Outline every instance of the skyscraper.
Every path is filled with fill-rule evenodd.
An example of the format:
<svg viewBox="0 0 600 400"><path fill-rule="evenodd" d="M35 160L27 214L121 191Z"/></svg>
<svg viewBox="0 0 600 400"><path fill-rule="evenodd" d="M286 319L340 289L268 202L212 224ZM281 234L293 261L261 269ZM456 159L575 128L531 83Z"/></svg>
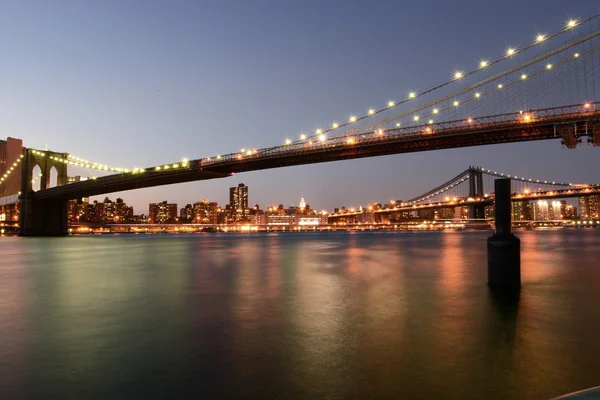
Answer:
<svg viewBox="0 0 600 400"><path fill-rule="evenodd" d="M230 187L230 199L229 204L232 214L233 219L236 221L243 220L247 216L248 202L248 187L241 183L236 187Z"/></svg>

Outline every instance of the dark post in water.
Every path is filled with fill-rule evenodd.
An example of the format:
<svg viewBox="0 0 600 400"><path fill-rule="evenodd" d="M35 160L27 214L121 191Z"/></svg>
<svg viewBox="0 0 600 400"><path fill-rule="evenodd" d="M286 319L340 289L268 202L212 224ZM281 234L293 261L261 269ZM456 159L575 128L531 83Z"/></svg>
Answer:
<svg viewBox="0 0 600 400"><path fill-rule="evenodd" d="M512 234L511 215L511 183L510 179L495 179L495 234L488 238L488 285L495 286L516 287L520 286L520 240Z"/></svg>

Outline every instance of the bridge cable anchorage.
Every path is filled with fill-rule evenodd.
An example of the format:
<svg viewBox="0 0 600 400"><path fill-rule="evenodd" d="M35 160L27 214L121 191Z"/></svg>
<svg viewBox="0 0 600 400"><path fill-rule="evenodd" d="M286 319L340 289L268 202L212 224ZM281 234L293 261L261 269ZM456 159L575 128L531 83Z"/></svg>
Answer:
<svg viewBox="0 0 600 400"><path fill-rule="evenodd" d="M550 35L537 34L533 43L521 48L508 48L504 56L492 61L480 60L478 68L466 72L460 71L455 71L453 78L419 93L414 92L410 92L407 99L397 102L389 101L386 107L377 110L372 108L368 110L367 115L357 116L351 116L348 122L344 123L333 122L331 129L320 129L314 134L308 135L302 134L300 139L293 142L288 139L285 144L296 143L322 135L358 122L388 110L392 109L444 87L483 70L487 68L535 47L559 36L571 30L576 27L581 26L598 18L600 14L596 14L582 21L578 21L574 19L570 19L567 23L564 28Z"/></svg>

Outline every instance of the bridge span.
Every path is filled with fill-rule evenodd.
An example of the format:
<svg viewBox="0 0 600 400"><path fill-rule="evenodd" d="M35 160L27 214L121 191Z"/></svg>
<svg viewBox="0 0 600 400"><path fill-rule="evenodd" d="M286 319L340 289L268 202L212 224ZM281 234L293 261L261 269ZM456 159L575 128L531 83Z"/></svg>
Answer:
<svg viewBox="0 0 600 400"><path fill-rule="evenodd" d="M63 174L62 185L34 192L32 188L32 171L34 166L40 164L65 166L69 154L31 149L24 149L22 176L22 189L20 197L21 235L63 235L68 233L66 207L68 200L113 192L186 182L223 178L237 173L290 166L386 155L472 146L539 140L559 140L568 148L573 148L585 138L596 147L600 144L600 111L596 102L584 104L514 113L395 129L377 130L359 134L293 144L245 152L233 153L217 157L210 157L118 173L81 182L65 183L66 169ZM484 199L481 192L478 202L471 202L474 210L482 209L477 207L492 202L493 198ZM554 198L553 194L537 192L538 198ZM576 197L579 193L560 192L562 197ZM481 218L481 213L474 212L472 218ZM15 199L14 195L3 200Z"/></svg>

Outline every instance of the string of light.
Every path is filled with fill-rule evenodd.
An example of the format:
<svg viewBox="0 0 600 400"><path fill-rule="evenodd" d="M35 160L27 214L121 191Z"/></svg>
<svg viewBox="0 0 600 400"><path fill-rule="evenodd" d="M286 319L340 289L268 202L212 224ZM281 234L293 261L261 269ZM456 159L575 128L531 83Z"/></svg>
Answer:
<svg viewBox="0 0 600 400"><path fill-rule="evenodd" d="M334 122L330 129L317 129L313 135L301 134L300 141L319 136L319 140L325 140L321 137L337 129L342 128L396 107L406 103L411 100L418 98L483 70L502 61L515 56L549 40L553 39L576 27L589 22L600 16L600 14L597 14L581 22L575 19L569 19L564 28L557 32L551 35L547 35L540 33L537 34L533 43L522 48L510 47L506 50L505 55L492 61L484 60L480 60L478 68L466 72L460 71L455 71L451 79L431 88L419 93L412 91L408 93L408 98L399 102L389 101L386 107L378 109L370 108L366 114L361 116L351 115L348 122L342 123ZM294 143L291 139L287 139L285 143L288 145Z"/></svg>
<svg viewBox="0 0 600 400"><path fill-rule="evenodd" d="M449 107L442 110L434 106L453 99L452 106L457 107L463 104L457 98L466 93L471 92L479 88L488 84L499 80L514 73L525 69L532 65L536 64L593 38L600 35L600 32L596 32L585 37L579 39L566 45L537 57L525 63L495 75L482 81L473 84L463 89L447 95L442 98L434 100L412 109L379 122L384 125L390 123L432 107L431 112L428 116L437 114L441 111L446 111L452 107ZM546 64L544 70L549 71L565 64L566 60L561 63L556 65L551 63ZM583 53L575 52L570 60L572 61L579 58L583 55L589 53L590 51ZM477 100L486 95L476 91L473 100ZM524 72L519 79L524 81L532 77ZM495 88L499 90L509 87L503 83L499 83ZM418 115L413 116L413 122L417 122L422 118ZM366 130L374 128L373 126L363 128Z"/></svg>
<svg viewBox="0 0 600 400"><path fill-rule="evenodd" d="M4 183L15 169L22 161L24 155L20 155L20 156L5 172L0 178L0 184Z"/></svg>
<svg viewBox="0 0 600 400"><path fill-rule="evenodd" d="M477 92L472 96L468 98L456 98L459 96L451 96L455 98L450 105L439 108L434 108L427 114L420 116L415 114L411 122L418 122L421 118L426 119L433 116L467 104L471 102L480 100L501 90L506 90L525 81L536 77L552 69L555 69L582 57L599 50L600 48L596 47L583 53L575 53L574 56L554 64L548 64L536 71L528 74L521 74L518 78L511 81L498 84L495 88L484 91ZM526 112L523 116L523 122L532 122L533 116ZM466 121L470 123L478 120L469 118ZM414 113L430 107L424 107L412 112ZM433 132L430 128L426 128L427 133ZM427 123L432 124L435 122L431 119ZM434 103L437 105L443 101Z"/></svg>

